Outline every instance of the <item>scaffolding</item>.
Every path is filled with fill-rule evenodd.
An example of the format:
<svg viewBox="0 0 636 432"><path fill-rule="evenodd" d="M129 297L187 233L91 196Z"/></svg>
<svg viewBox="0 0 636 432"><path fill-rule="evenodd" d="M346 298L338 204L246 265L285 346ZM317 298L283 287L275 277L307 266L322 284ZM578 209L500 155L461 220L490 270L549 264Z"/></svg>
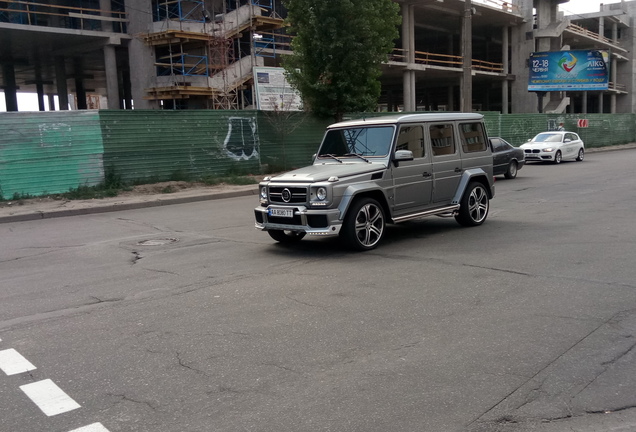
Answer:
<svg viewBox="0 0 636 432"><path fill-rule="evenodd" d="M244 108L241 94L252 79L252 67L256 64L255 57L274 57L276 53L273 32L255 39L254 35L262 30L273 31L283 27L283 20L277 17L275 11L275 0L251 0L249 4L229 10L225 4L223 11L206 12L203 1L181 0L153 0L153 20L158 21L168 20L196 24L180 26L180 30L170 29L145 35L144 42L155 49L156 85L146 89L146 100L172 100L171 106L176 107L178 99L185 101L181 105L188 105L187 99L211 109L237 109Z"/></svg>
<svg viewBox="0 0 636 432"><path fill-rule="evenodd" d="M206 22L207 15L204 2L200 0L153 0L153 21L175 20L183 22Z"/></svg>

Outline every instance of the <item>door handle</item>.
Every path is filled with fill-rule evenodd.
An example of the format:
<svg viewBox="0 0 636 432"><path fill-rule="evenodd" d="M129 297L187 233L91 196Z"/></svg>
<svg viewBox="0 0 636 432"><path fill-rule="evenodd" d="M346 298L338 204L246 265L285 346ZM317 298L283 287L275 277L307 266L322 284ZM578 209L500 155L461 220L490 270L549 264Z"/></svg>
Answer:
<svg viewBox="0 0 636 432"><path fill-rule="evenodd" d="M454 171L457 173L461 173L462 171L462 169L458 167L456 167Z"/></svg>
<svg viewBox="0 0 636 432"><path fill-rule="evenodd" d="M424 179L425 178L429 178L433 175L431 173L425 172L423 174Z"/></svg>

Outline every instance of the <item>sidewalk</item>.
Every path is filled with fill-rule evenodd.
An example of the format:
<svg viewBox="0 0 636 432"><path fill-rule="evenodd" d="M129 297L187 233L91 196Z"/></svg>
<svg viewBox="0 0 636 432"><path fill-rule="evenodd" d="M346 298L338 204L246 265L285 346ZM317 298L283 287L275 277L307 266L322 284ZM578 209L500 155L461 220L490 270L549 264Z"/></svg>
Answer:
<svg viewBox="0 0 636 432"><path fill-rule="evenodd" d="M84 200L55 200L48 198L38 198L22 200L15 202L8 201L0 203L0 223L18 222L68 216L100 213L186 203L208 200L220 199L251 195L255 196L255 207L257 204L258 184L244 186L232 185L200 186L170 193L137 194L124 192L119 196L111 198Z"/></svg>
<svg viewBox="0 0 636 432"><path fill-rule="evenodd" d="M124 192L117 197L91 200L55 200L48 198L36 198L14 202L8 201L0 202L0 223L16 222L77 215L90 214L135 209L208 200L254 195L258 195L258 184L244 186L230 185L201 186L170 193L137 194ZM585 149L588 154L597 152L630 149L636 148L636 143L600 148ZM257 200L255 196L255 205L257 205Z"/></svg>

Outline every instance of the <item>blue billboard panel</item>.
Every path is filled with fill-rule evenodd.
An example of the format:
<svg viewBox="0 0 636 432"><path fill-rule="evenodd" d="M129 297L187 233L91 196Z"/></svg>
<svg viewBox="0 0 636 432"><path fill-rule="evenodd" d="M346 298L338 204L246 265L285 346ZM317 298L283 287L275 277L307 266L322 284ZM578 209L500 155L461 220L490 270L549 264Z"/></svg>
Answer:
<svg viewBox="0 0 636 432"><path fill-rule="evenodd" d="M572 51L536 52L531 54L529 65L530 69L528 91L594 91L607 90L609 83L609 52L604 50L574 50Z"/></svg>

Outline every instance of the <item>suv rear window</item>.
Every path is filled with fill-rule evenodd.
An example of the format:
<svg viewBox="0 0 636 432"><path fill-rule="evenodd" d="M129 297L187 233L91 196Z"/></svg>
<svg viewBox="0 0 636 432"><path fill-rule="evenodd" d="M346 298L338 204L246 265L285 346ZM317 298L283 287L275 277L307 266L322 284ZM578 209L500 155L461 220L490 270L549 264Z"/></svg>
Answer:
<svg viewBox="0 0 636 432"><path fill-rule="evenodd" d="M462 123L460 126L460 133L462 141L462 148L465 153L485 151L488 147L484 138L485 136L483 129L483 125L480 123Z"/></svg>

